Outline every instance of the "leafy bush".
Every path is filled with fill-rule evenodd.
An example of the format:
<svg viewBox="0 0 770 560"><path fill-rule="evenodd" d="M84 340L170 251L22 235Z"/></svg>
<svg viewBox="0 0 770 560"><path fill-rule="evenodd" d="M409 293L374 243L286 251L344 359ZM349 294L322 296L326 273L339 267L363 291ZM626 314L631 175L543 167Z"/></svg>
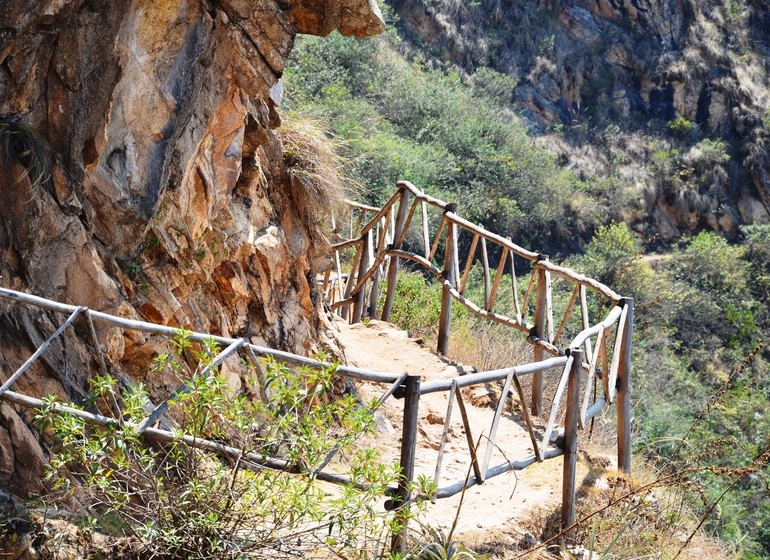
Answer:
<svg viewBox="0 0 770 560"><path fill-rule="evenodd" d="M177 558L251 558L294 556L318 547L367 550L380 541L384 528L394 529L393 521L371 506L398 477L393 470L383 466L374 450L355 447L356 437L371 429L372 406L363 408L352 395L338 396L332 392L335 368L290 370L284 365L270 359L265 367L263 399L251 399L233 393L222 375L200 375L218 349L209 341L198 352L185 331L174 340L175 352L157 356L154 367L191 377L182 390L174 394L171 411L178 424L173 442L149 444L137 431L149 402L142 386L123 388L110 375L92 379L91 406L115 420L104 426L87 425L78 417L56 413L57 403L51 397L35 417L39 425L50 433L55 442L50 476L66 495L77 487L79 497L104 527L110 516L118 515L120 532L139 540L130 557ZM349 470L353 483L330 496L319 485L314 473L333 458ZM190 438L234 446L244 451L236 457L217 457L189 445ZM262 467L254 458L278 457L303 477ZM243 373L254 387L260 386L252 368L243 365Z"/></svg>
<svg viewBox="0 0 770 560"><path fill-rule="evenodd" d="M418 273L410 272L399 272L393 304L391 311L391 321L403 329L409 331L411 337L435 337L441 309L441 284L427 282L423 276Z"/></svg>
<svg viewBox="0 0 770 560"><path fill-rule="evenodd" d="M683 116L678 116L668 122L668 128L671 133L678 138L683 139L690 135L690 134L694 129L694 124Z"/></svg>
<svg viewBox="0 0 770 560"><path fill-rule="evenodd" d="M558 167L553 155L535 145L521 120L505 107L505 95L516 85L508 78L491 70L481 71L471 80L462 78L458 72L426 68L418 59L411 65L396 53L405 45L394 35L362 41L335 35L329 38L299 37L286 71L287 106L327 119L333 132L347 142L346 156L351 162L352 178L369 190L368 201L379 202L391 195L397 179L412 180L420 188L457 204L464 215L533 248L561 247L579 217L591 223L595 215L581 215L586 205L561 203L566 199L580 199L581 183L572 173ZM338 64L333 71L322 68Z"/></svg>
<svg viewBox="0 0 770 560"><path fill-rule="evenodd" d="M586 247L584 253L569 260L570 266L605 284L625 296L634 297L638 305L644 305L650 296L653 271L647 264L641 261L643 251L641 243L625 223L614 223L599 228L591 241Z"/></svg>
<svg viewBox="0 0 770 560"><path fill-rule="evenodd" d="M745 227L742 231L746 237L745 248L745 258L748 263L748 286L757 300L766 302L770 301L770 225L754 225ZM770 323L770 314L766 308L764 315L766 323Z"/></svg>

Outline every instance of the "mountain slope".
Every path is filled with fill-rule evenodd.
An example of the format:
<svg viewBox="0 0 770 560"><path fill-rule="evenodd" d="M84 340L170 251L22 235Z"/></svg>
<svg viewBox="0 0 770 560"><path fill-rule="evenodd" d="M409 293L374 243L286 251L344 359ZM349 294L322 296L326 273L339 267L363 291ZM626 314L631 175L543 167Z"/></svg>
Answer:
<svg viewBox="0 0 770 560"><path fill-rule="evenodd" d="M487 65L516 79L518 86L510 91L510 105L525 116L544 143L561 154L560 161L588 180L618 182L629 204L621 217L641 232L672 240L705 227L733 237L739 234L736 225L770 222L770 117L768 88L770 84L770 45L766 36L770 25L770 5L763 1L652 0L574 0L529 2L517 0L482 0L470 3L453 0L394 0L393 4L411 41L471 73Z"/></svg>

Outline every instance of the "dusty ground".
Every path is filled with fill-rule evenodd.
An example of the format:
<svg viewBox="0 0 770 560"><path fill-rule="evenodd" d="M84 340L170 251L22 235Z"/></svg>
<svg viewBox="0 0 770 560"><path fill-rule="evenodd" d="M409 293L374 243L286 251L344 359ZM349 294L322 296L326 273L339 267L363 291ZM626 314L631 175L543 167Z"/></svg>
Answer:
<svg viewBox="0 0 770 560"><path fill-rule="evenodd" d="M457 534L460 539L479 545L496 543L495 550L520 541L526 531L517 523L535 510L555 511L560 505L562 460L558 458L491 479L466 491L459 515ZM335 323L349 365L384 372L419 374L424 380L459 376L458 367L423 349L405 333L386 323L374 320L366 324L348 325L340 321ZM416 473L434 477L439 445L447 408L448 393L432 393L421 398ZM522 459L533 453L531 441L518 413L518 402L507 403L498 429L496 441L500 449L495 448L489 465L497 465L506 461ZM443 460L439 488L465 479L470 465L469 449L459 411L455 404L451 417L449 436ZM486 444L484 437L489 434L501 385L462 390L474 441L483 438L479 454L483 457ZM402 409L400 400L389 399L382 411L388 422L381 421L378 442L386 460L397 462ZM450 527L458 510L460 494L430 505L424 515L424 520L433 526ZM368 385L361 389L369 399L382 393L385 388Z"/></svg>

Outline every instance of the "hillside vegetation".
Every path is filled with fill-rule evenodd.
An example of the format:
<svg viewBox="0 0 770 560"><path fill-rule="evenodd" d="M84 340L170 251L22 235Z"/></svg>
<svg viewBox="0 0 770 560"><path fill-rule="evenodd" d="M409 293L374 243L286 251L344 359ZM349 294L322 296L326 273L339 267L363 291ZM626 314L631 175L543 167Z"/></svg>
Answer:
<svg viewBox="0 0 770 560"><path fill-rule="evenodd" d="M706 136L705 128L684 117L661 121L652 128L639 123L602 121L602 126L554 123L547 131L561 137L557 145L572 143L601 163L605 155L630 147L629 138L649 157L633 161L641 186L629 181L628 167L593 166L594 175L560 166L561 159L529 132L540 127L519 117L511 101L520 93L519 78L485 67L457 66L438 60L438 47L408 41L397 27L398 17L385 7L390 26L386 35L362 42L333 35L325 40L300 36L287 70L288 120L310 118L320 120L341 145L347 179L359 198L375 204L392 193L396 179L407 179L432 194L457 203L461 214L530 248L557 255L572 266L635 298L637 313L634 359L634 414L636 450L662 475L681 472L671 483L682 498L681 506L704 518L704 529L732 544L745 559L770 557L770 521L767 454L770 443L770 349L765 343L770 333L770 225L734 226L728 240L708 228L707 212L682 231L655 232L656 220L647 215L642 228L634 217L644 213L646 195L676 189L676 200L689 200L688 189L710 200L705 178L717 179L742 164L729 140ZM417 304L423 318L401 313L415 330L430 323L429 307ZM421 280L412 278L405 288L419 295ZM554 25L544 10L538 13L543 28ZM644 255L652 247L665 249L665 254ZM469 11L489 9L484 2L473 4ZM543 46L555 54L557 45Z"/></svg>
<svg viewBox="0 0 770 560"><path fill-rule="evenodd" d="M586 235L601 221L601 196L592 196L587 185L570 172L560 168L551 153L534 145L520 119L500 100L500 94L514 85L507 77L492 70L479 73L469 82L456 71L435 69L419 54L407 60L399 51L407 48L391 28L390 34L373 40L352 41L337 35L318 40L305 36L298 42L287 72L288 108L326 120L332 133L346 142L343 153L347 161L349 178L361 188L361 196L369 202L384 202L398 179L405 179L446 200L459 203L468 217L511 235L539 250L578 249L579 239L572 236L576 230Z"/></svg>
<svg viewBox="0 0 770 560"><path fill-rule="evenodd" d="M413 43L472 74L487 66L508 75L519 84L506 97L545 144L559 154L560 162L600 188L611 186L623 197L614 210L637 231L674 241L682 234L694 234L705 226L734 239L740 235L737 225L770 221L770 162L768 158L770 59L767 31L770 27L770 4L762 1L664 0L657 2L642 0L584 2L573 0L534 2L523 0L484 0L468 3L451 0L394 0L403 30Z"/></svg>

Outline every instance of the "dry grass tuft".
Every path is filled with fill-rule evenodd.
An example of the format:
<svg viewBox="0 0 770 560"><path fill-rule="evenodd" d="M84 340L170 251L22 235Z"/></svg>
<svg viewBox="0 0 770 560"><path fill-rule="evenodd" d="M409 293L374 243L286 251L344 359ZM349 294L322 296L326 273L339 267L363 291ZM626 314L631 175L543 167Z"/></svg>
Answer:
<svg viewBox="0 0 770 560"><path fill-rule="evenodd" d="M689 542L688 537L698 523L697 517L688 507L681 487L660 485L654 480L632 477L614 470L606 470L602 463L585 454L581 461L585 475L578 493L576 518L583 521L578 526L573 550L592 551L596 557L614 560L624 558L648 558L694 560L706 558L718 560L734 560L739 556L723 544L699 531ZM536 510L529 519L520 520L522 528L535 536L535 541L529 544L532 548L520 554L517 558L541 558L546 550L556 557L571 558L559 545L559 525L560 511Z"/></svg>
<svg viewBox="0 0 770 560"><path fill-rule="evenodd" d="M471 325L466 322L457 323L450 337L449 356L454 361L475 366L479 371L485 371L517 365L531 361L532 351L531 347L522 336L501 325L478 321L473 321Z"/></svg>
<svg viewBox="0 0 770 560"><path fill-rule="evenodd" d="M283 145L283 160L290 177L291 195L309 229L316 233L322 233L327 226L330 216L341 208L347 193L347 184L343 171L343 160L339 154L342 142L336 138L321 123L301 115L290 115L284 119L283 124L278 133Z"/></svg>

